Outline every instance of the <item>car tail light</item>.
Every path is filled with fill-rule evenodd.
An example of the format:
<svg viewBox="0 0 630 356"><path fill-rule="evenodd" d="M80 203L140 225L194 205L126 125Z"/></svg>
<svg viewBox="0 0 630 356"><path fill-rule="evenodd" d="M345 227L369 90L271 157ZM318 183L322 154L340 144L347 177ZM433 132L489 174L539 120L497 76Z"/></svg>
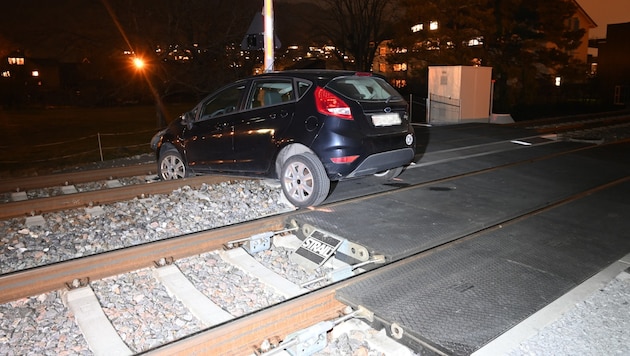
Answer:
<svg viewBox="0 0 630 356"><path fill-rule="evenodd" d="M355 156L351 156L335 157L331 158L331 161L336 164L340 164L351 163L356 160L359 156L357 155L353 155Z"/></svg>
<svg viewBox="0 0 630 356"><path fill-rule="evenodd" d="M337 117L343 119L349 120L353 120L350 107L340 98L326 89L319 87L317 87L315 91L315 99L317 110L324 115L328 115Z"/></svg>

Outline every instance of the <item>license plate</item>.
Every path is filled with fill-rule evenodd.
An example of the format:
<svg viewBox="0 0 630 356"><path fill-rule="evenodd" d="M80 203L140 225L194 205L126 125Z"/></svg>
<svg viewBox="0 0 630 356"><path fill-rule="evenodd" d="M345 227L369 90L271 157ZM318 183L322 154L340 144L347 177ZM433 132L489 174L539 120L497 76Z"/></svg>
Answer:
<svg viewBox="0 0 630 356"><path fill-rule="evenodd" d="M378 127L389 126L399 125L403 122L402 121L398 113L388 113L386 114L373 115L372 118L372 122L374 126Z"/></svg>

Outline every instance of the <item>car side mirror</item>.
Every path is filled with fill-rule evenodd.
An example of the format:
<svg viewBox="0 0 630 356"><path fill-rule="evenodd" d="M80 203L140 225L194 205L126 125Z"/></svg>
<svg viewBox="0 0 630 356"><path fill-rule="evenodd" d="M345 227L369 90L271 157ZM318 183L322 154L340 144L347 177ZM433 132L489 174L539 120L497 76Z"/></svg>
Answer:
<svg viewBox="0 0 630 356"><path fill-rule="evenodd" d="M187 112L181 115L181 120L182 124L186 126L188 129L192 129L194 120L194 117L191 112Z"/></svg>

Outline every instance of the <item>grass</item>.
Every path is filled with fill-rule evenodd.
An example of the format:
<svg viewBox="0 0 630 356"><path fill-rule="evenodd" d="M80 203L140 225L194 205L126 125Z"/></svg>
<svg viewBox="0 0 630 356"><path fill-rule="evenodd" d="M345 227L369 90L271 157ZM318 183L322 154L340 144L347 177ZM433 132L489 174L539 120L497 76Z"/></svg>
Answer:
<svg viewBox="0 0 630 356"><path fill-rule="evenodd" d="M94 108L76 108L72 107L0 111L0 178L7 177L40 174L79 164L100 161L102 152L104 161L150 152L149 141L159 129L155 106L128 106L126 107ZM167 122L172 121L181 113L192 108L193 104L173 104L167 106Z"/></svg>

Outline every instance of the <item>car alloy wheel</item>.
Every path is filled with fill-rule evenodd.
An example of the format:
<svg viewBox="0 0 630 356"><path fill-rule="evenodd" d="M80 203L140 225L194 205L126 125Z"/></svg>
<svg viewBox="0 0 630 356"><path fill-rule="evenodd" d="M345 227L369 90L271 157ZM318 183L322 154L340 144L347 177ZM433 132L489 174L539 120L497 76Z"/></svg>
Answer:
<svg viewBox="0 0 630 356"><path fill-rule="evenodd" d="M330 188L330 181L323 166L318 158L314 155L310 153L304 153L289 157L285 162L282 169L281 184L284 193L286 197L291 203L297 207L301 207L316 206L323 202L327 196Z"/></svg>
<svg viewBox="0 0 630 356"><path fill-rule="evenodd" d="M186 166L181 156L177 150L173 148L167 150L160 156L159 167L159 176L164 180L169 180L185 178L188 174Z"/></svg>

